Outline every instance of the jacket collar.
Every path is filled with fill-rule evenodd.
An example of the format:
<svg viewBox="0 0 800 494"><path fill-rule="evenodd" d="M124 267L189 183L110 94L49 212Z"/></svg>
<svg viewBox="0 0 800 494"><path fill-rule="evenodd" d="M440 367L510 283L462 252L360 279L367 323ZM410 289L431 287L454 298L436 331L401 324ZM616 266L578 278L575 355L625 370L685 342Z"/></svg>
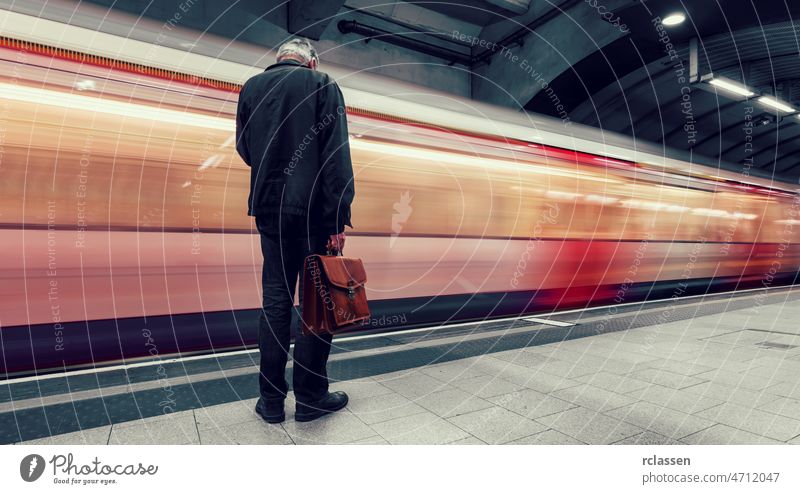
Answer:
<svg viewBox="0 0 800 494"><path fill-rule="evenodd" d="M304 65L298 61L290 59L286 59L286 60L281 61L271 65L266 68L265 71L281 66L297 66L299 67Z"/></svg>

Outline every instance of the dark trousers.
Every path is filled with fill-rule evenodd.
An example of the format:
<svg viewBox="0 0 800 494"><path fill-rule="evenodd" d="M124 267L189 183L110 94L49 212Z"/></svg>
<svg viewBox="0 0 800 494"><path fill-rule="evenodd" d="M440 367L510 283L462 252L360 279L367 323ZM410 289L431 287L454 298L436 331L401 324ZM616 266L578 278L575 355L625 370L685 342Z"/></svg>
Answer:
<svg viewBox="0 0 800 494"><path fill-rule="evenodd" d="M261 245L264 261L262 275L263 299L259 326L260 370L259 383L261 396L265 401L273 403L284 402L288 388L285 376L285 369L288 358L295 287L299 277L301 285L299 290L300 304L302 308L302 279L304 259L312 253L325 254L327 237L303 234L301 229L289 230L280 234L273 233L264 219L257 217L256 224L261 235ZM303 336L298 324L295 335L293 374L293 389L298 403L309 404L325 396L328 391L327 364L332 336ZM298 322L302 324L298 310Z"/></svg>

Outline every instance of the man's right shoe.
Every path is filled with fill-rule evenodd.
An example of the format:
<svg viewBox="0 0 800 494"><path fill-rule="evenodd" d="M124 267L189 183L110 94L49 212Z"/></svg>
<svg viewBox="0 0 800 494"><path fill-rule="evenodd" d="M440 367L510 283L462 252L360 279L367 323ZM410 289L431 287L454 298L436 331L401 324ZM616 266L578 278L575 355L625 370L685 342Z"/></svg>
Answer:
<svg viewBox="0 0 800 494"><path fill-rule="evenodd" d="M340 410L346 406L348 402L348 395L340 391L338 392L328 393L325 397L311 404L305 404L297 403L296 407L295 420L298 422L306 422L311 421L336 411Z"/></svg>
<svg viewBox="0 0 800 494"><path fill-rule="evenodd" d="M263 398L259 398L255 408L256 413L269 423L279 423L285 420L284 404L283 401L268 404Z"/></svg>

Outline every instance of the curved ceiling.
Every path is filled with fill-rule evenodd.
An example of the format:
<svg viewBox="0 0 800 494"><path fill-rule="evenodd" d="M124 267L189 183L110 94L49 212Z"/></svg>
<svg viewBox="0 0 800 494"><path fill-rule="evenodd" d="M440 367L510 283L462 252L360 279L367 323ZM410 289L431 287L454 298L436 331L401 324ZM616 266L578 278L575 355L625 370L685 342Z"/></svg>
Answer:
<svg viewBox="0 0 800 494"><path fill-rule="evenodd" d="M800 118L787 112L778 112L758 102L759 95L772 95L800 110L800 23L800 4L781 0L762 0L675 1L637 1L617 12L630 28L630 33L577 62L549 83L568 107L571 120L708 157L730 170L769 176L796 184L800 175ZM744 98L705 84L682 80L681 76L689 77L690 39L697 39L698 76L722 77L746 86L756 93L753 97ZM659 31L652 18L676 11L686 12L688 18L683 24ZM529 100L525 107L529 111L552 114L552 106L541 92ZM669 57L664 34L676 48L675 57Z"/></svg>

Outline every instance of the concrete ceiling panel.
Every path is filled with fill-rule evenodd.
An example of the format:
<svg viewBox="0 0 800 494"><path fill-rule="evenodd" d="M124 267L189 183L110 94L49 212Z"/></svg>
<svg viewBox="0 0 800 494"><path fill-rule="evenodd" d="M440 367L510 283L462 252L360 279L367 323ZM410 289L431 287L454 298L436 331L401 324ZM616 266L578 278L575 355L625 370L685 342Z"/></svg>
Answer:
<svg viewBox="0 0 800 494"><path fill-rule="evenodd" d="M288 5L288 15L287 26L290 33L309 38L315 40L319 40L321 35L327 26L340 9L344 3L344 0L327 0L323 2L316 0L291 0Z"/></svg>

